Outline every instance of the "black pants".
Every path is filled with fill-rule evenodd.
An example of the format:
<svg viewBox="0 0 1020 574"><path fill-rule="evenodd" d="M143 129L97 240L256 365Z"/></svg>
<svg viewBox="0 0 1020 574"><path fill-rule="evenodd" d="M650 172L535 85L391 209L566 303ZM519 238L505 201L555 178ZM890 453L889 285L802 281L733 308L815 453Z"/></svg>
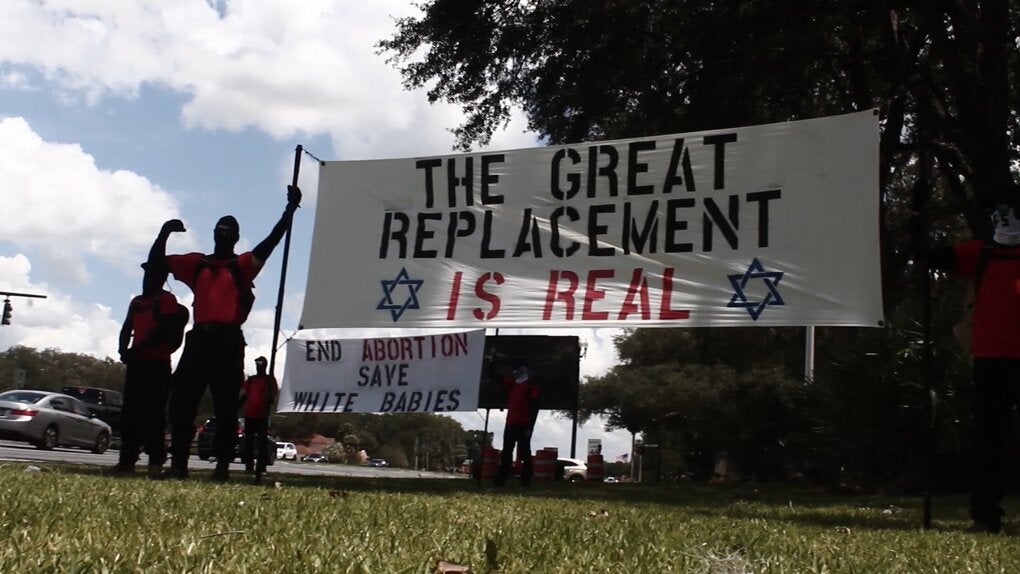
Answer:
<svg viewBox="0 0 1020 574"><path fill-rule="evenodd" d="M1020 398L1020 359L994 358L975 358L973 364L974 389L973 406L974 429L973 444L975 457L974 480L971 498L971 516L976 521L987 523L997 523L1002 513L1000 504L1004 494L1006 481L1005 472L1005 447L1009 425L1010 411Z"/></svg>
<svg viewBox="0 0 1020 574"><path fill-rule="evenodd" d="M165 431L167 399L171 383L170 360L138 360L127 363L121 419L121 429L122 443L119 458L120 465L134 465L138 460L143 447L149 458L148 465L161 466L166 462L167 452L164 435Z"/></svg>
<svg viewBox="0 0 1020 574"><path fill-rule="evenodd" d="M195 419L198 407L206 388L210 389L217 429L214 439L213 450L218 463L227 464L234 459L237 437L233 431L237 424L238 397L244 376L243 368L245 340L239 326L221 326L207 327L197 325L187 334L183 352L173 379L170 395L171 444L170 451L173 468L186 469L195 432Z"/></svg>
<svg viewBox="0 0 1020 574"><path fill-rule="evenodd" d="M268 427L268 420L263 417L245 417L245 425L243 451L243 457L245 461L246 469L250 471L254 469L257 460L258 468L260 472L265 472L267 464L267 440L266 436Z"/></svg>
<svg viewBox="0 0 1020 574"><path fill-rule="evenodd" d="M531 436L532 431L529 425L509 425L505 426L503 438L503 446L500 466L495 480L498 484L504 482L512 473L514 461L514 451L515 445L522 461L521 484L529 484L532 474Z"/></svg>

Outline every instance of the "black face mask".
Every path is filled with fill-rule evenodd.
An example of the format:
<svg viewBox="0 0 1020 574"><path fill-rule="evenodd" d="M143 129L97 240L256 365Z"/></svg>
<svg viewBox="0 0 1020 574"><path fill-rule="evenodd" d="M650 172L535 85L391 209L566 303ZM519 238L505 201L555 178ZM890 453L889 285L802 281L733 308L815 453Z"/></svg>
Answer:
<svg viewBox="0 0 1020 574"><path fill-rule="evenodd" d="M220 218L214 229L214 243L216 248L216 252L221 253L232 252L234 246L239 239L239 226L237 220L232 216L227 216Z"/></svg>

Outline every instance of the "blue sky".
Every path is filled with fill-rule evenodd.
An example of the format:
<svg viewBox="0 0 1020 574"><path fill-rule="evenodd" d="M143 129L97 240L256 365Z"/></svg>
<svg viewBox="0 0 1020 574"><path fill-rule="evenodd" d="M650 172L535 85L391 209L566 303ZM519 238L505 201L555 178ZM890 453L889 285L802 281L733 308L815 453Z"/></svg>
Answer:
<svg viewBox="0 0 1020 574"><path fill-rule="evenodd" d="M450 154L454 140L448 130L460 123L460 111L446 104L429 105L424 93L403 90L398 73L376 52L375 43L393 33L393 18L414 14L410 2L307 0L48 1L4 0L0 9L0 137L0 290L46 294L47 300L14 299L14 324L0 329L0 349L18 344L112 357L128 300L141 289L139 266L163 220L176 217L184 220L189 233L171 239L170 252L211 251L213 223L223 214L234 214L241 223L241 249L250 248L265 236L282 211L298 144L325 161ZM306 197L295 221L282 325L285 336L296 327L302 303L316 198L317 165L305 156L299 180ZM281 245L258 278L256 307L245 328L249 359L269 353L282 250ZM590 345L581 365L583 375L598 375L615 363L610 329L564 332L579 335ZM569 450L570 423L543 413L536 430L535 445ZM605 454L614 457L629 450L629 433L605 433L596 421L578 431L578 453L590 437L603 439ZM518 116L494 138L489 150L540 146ZM456 415L467 428L482 428L482 412ZM171 280L170 289L186 304L192 299L186 287ZM502 413L493 412L489 428L502 428ZM278 376L286 361L278 356Z"/></svg>

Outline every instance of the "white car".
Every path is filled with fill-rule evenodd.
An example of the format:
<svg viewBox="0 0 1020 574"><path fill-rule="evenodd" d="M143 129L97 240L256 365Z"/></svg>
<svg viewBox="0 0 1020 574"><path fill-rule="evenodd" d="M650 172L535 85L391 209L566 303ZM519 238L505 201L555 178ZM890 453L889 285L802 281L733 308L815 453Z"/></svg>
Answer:
<svg viewBox="0 0 1020 574"><path fill-rule="evenodd" d="M285 442L276 442L277 452L277 459L284 460L297 460L297 451L295 446L293 443Z"/></svg>
<svg viewBox="0 0 1020 574"><path fill-rule="evenodd" d="M580 482L584 482L587 478L588 467L586 462L582 460L574 458L558 458L556 463L558 468L557 470L562 473L563 480L575 483Z"/></svg>

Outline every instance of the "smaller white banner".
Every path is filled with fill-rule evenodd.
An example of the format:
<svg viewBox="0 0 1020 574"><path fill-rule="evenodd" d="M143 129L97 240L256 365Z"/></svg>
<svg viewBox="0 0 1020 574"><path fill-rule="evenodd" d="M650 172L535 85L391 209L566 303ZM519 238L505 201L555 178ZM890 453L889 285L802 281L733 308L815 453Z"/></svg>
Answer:
<svg viewBox="0 0 1020 574"><path fill-rule="evenodd" d="M475 411L478 405L478 395L485 340L484 329L386 338L349 339L321 337L322 332L304 331L287 343L287 359L277 407L277 412L358 413Z"/></svg>

